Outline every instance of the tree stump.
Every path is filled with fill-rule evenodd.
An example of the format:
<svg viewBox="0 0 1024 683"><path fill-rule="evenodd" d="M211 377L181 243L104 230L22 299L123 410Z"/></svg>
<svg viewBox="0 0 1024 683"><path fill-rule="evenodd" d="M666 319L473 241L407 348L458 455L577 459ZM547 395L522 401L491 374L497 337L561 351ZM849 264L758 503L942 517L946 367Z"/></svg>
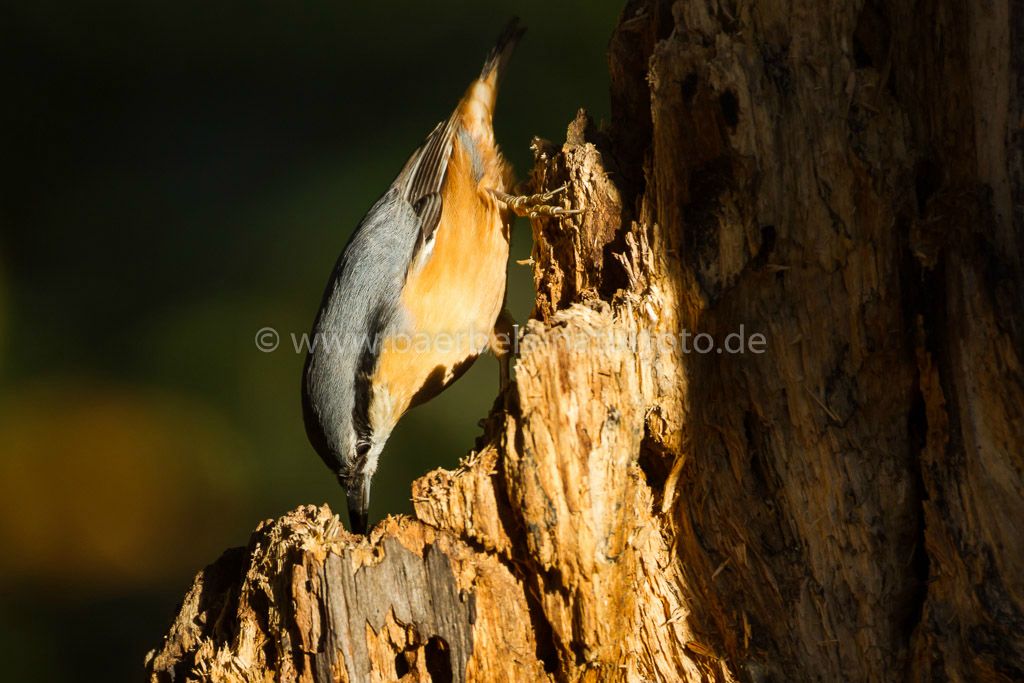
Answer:
<svg viewBox="0 0 1024 683"><path fill-rule="evenodd" d="M367 539L350 535L327 508L304 507L258 528L247 548L231 550L198 576L163 644L146 658L151 680L326 681L861 681L1024 680L1024 333L1021 244L1024 235L1024 8L1020 2L796 0L785 5L749 0L629 0L610 43L613 120L601 131L581 111L561 145L535 140L532 179L538 191L569 183L566 201L587 211L568 220L533 220L536 307L520 344L514 389L505 409L492 411L482 440L457 471L434 471L414 484L415 518L388 517Z"/></svg>

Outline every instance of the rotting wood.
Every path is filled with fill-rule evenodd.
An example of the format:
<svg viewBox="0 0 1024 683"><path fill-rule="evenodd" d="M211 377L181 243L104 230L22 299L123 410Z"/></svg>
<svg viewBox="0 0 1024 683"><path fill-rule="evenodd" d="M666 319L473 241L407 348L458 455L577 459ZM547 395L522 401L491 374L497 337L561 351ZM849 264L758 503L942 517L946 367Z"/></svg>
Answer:
<svg viewBox="0 0 1024 683"><path fill-rule="evenodd" d="M433 471L414 484L415 519L387 519L367 541L347 534L327 508L304 508L258 529L247 549L231 551L199 575L164 643L147 660L152 680L595 681L640 680L1024 680L1024 407L1021 243L1024 238L1024 8L1008 1L791 2L630 0L610 42L613 122L601 131L581 112L562 145L536 140L533 181L539 190L570 183L565 200L588 211L565 221L535 220L532 262L539 298L523 339L509 410L492 413L478 447L457 471ZM706 333L721 341L741 326L768 339L764 353L685 353L668 338Z"/></svg>

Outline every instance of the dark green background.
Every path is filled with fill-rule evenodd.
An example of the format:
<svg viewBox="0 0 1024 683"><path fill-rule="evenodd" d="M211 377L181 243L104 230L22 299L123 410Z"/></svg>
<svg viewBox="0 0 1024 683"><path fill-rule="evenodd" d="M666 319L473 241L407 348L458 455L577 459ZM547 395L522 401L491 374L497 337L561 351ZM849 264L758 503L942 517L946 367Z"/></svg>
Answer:
<svg viewBox="0 0 1024 683"><path fill-rule="evenodd" d="M302 356L292 352L288 334L307 332L333 262L355 224L434 124L450 112L507 19L518 14L529 28L504 84L496 115L497 137L522 174L528 168L532 135L560 141L578 106L607 119L605 47L619 10L619 2L218 2L175 0L163 2L6 2L0 10L3 172L0 217L0 649L9 680L132 680L140 678L144 653L158 643L195 571L228 547L244 544L256 523L308 502L344 509L342 492L304 439L298 392ZM497 366L488 356L447 393L406 416L387 447L375 482L372 518L409 510L409 482L436 466L450 467L467 452L496 393ZM510 308L519 321L529 314L532 298L528 268L511 265ZM282 346L274 353L257 352L253 335L265 325L282 331ZM529 227L520 221L514 235L514 259L529 255Z"/></svg>

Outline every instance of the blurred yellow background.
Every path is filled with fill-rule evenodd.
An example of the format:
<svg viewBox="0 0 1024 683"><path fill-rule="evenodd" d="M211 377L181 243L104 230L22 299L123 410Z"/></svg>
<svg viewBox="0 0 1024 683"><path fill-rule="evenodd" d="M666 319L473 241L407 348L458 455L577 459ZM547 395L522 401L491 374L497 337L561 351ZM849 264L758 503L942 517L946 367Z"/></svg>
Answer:
<svg viewBox="0 0 1024 683"><path fill-rule="evenodd" d="M530 29L512 64L498 104L496 134L522 175L529 169L531 135L560 140L578 106L607 119L605 47L621 5L617 2L291 3L123 2L8 2L0 12L4 82L4 180L0 197L0 648L10 680L138 680L146 650L158 644L195 572L230 546L244 545L254 525L303 503L327 503L343 511L343 493L305 439L298 398L302 355L294 353L288 335L307 333L332 266L351 230L433 125L449 113L507 19L518 14ZM496 393L497 363L487 356L448 392L404 418L383 455L370 518L410 510L409 483L435 466L452 466L470 448ZM512 264L509 307L519 321L528 317L532 300L529 270ZM257 351L253 336L265 325L282 332L281 346L271 354ZM530 252L528 225L520 223L514 235L514 259Z"/></svg>

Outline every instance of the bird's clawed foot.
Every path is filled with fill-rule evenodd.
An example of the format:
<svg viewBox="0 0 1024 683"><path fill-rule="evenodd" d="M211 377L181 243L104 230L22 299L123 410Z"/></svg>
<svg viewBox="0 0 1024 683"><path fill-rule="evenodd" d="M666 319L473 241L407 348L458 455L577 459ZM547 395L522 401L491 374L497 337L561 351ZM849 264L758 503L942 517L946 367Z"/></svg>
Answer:
<svg viewBox="0 0 1024 683"><path fill-rule="evenodd" d="M513 195L500 191L492 190L492 194L508 208L521 217L536 218L541 216L552 217L570 216L582 213L584 209L570 209L560 206L547 203L567 189L566 183L559 187L547 192L529 195Z"/></svg>

